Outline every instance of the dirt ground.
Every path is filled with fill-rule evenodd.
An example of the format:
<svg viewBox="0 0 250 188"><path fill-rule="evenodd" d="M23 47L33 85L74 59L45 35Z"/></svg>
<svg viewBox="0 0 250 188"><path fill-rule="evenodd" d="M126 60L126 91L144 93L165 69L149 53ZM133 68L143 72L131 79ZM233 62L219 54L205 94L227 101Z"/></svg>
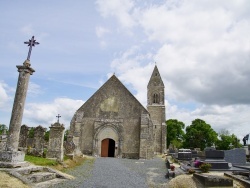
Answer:
<svg viewBox="0 0 250 188"><path fill-rule="evenodd" d="M29 188L29 186L28 186L21 181L16 178L15 178L4 172L0 172L0 187L3 188Z"/></svg>

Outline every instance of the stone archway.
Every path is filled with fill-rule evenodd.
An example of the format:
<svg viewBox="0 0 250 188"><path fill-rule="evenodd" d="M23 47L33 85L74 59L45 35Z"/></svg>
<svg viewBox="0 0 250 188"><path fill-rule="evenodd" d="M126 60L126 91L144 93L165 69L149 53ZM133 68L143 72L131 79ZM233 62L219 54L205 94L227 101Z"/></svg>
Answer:
<svg viewBox="0 0 250 188"><path fill-rule="evenodd" d="M117 157L121 155L122 142L122 138L120 132L118 131L116 126L112 124L106 124L104 125L99 127L96 131L94 136L93 147L93 154L94 156L111 157Z"/></svg>
<svg viewBox="0 0 250 188"><path fill-rule="evenodd" d="M113 139L107 138L105 140L104 138L101 142L101 157L114 157L115 155L115 141Z"/></svg>

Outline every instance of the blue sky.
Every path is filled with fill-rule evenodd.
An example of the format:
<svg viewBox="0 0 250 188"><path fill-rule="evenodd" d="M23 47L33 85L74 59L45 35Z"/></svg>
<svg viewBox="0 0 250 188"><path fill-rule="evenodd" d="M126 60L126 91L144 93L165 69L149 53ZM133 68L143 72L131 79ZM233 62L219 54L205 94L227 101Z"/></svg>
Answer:
<svg viewBox="0 0 250 188"><path fill-rule="evenodd" d="M113 73L119 78L144 106L146 106L146 88L156 61L165 85L166 113L167 119L174 118L184 122L187 127L193 119L200 118L208 123L218 132L225 129L241 138L250 132L249 128L250 118L250 38L250 4L248 0L206 0L202 1L194 0L161 0L157 1L147 0L133 0L61 1L57 0L53 1L11 1L3 0L0 4L0 76L0 123L8 126L13 102L18 75L16 65L21 65L27 57L28 47L23 43L33 36L41 44L34 47L31 56L31 66L37 71L31 76L22 124L30 126L36 126L40 125L48 127L55 121L58 113L62 116L61 121L68 128L74 113Z"/></svg>

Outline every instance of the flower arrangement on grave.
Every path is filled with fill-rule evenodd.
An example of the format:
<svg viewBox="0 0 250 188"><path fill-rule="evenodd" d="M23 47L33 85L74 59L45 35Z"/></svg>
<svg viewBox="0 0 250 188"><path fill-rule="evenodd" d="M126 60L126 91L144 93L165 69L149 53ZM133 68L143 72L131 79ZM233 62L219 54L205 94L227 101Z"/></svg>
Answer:
<svg viewBox="0 0 250 188"><path fill-rule="evenodd" d="M204 164L201 164L199 168L200 168L203 173L205 173L209 171L211 167L211 164L207 163L202 163Z"/></svg>
<svg viewBox="0 0 250 188"><path fill-rule="evenodd" d="M174 171L175 170L175 166L173 165L170 166L171 171Z"/></svg>

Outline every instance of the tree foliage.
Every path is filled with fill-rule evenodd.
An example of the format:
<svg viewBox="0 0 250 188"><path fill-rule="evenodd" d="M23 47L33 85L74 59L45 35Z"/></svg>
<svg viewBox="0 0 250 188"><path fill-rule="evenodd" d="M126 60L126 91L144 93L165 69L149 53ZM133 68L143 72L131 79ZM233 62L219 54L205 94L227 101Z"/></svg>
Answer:
<svg viewBox="0 0 250 188"><path fill-rule="evenodd" d="M0 135L5 131L3 130L7 130L7 126L3 124L0 124Z"/></svg>
<svg viewBox="0 0 250 188"><path fill-rule="evenodd" d="M221 130L221 132L219 134L219 138L216 143L216 148L220 150L227 150L232 149L230 145L232 145L233 148L237 148L242 146L239 139L234 134L230 134L228 130Z"/></svg>
<svg viewBox="0 0 250 188"><path fill-rule="evenodd" d="M186 127L186 132L185 136L184 147L189 148L200 148L202 151L205 147L209 146L212 146L217 140L217 133L213 130L209 124L208 124L203 120L199 119L195 119L192 123L191 125Z"/></svg>
<svg viewBox="0 0 250 188"><path fill-rule="evenodd" d="M166 121L167 127L167 146L168 148L171 142L176 148L180 148L182 145L183 138L185 133L184 132L185 124L182 122L175 119L170 119Z"/></svg>

